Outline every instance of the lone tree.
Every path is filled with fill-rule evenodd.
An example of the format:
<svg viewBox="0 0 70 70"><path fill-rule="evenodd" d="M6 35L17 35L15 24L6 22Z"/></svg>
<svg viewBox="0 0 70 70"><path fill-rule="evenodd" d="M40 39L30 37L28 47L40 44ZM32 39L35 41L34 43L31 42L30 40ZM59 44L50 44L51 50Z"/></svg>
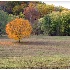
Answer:
<svg viewBox="0 0 70 70"><path fill-rule="evenodd" d="M14 39L19 41L20 44L20 40L25 37L29 37L32 31L32 28L29 21L27 20L25 20L21 18L16 18L16 19L10 22L6 25L6 33L7 33L9 38Z"/></svg>

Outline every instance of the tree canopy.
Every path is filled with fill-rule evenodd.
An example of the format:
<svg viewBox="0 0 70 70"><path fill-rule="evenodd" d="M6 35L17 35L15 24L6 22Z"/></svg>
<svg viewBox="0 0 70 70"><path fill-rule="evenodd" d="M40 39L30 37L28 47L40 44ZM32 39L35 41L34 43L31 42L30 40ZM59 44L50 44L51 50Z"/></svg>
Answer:
<svg viewBox="0 0 70 70"><path fill-rule="evenodd" d="M6 25L6 33L8 34L9 38L16 39L14 40L19 40L20 43L20 39L21 39L25 37L29 37L32 31L32 28L29 21L27 20L25 20L21 18L16 18L16 19L10 22Z"/></svg>

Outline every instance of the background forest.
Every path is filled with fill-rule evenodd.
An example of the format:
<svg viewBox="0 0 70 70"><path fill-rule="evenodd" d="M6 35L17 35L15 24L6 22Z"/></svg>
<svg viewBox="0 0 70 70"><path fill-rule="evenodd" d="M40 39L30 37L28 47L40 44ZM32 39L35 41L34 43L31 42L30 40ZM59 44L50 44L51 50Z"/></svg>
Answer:
<svg viewBox="0 0 70 70"><path fill-rule="evenodd" d="M54 6L53 4L51 5L46 4L40 1L0 1L0 34L6 34L5 30L6 26L7 23L18 17L21 18L26 19L30 21L33 28L33 30L32 34L35 35L40 35L40 34L52 36L69 36L70 34L70 10L61 6L57 7L59 6Z"/></svg>

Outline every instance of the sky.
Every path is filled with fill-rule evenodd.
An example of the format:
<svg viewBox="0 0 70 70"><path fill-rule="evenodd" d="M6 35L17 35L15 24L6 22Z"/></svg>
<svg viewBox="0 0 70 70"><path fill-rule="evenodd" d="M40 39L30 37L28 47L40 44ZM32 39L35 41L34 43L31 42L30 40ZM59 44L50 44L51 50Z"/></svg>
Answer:
<svg viewBox="0 0 70 70"><path fill-rule="evenodd" d="M41 1L47 4L51 4L50 5L52 4L56 6L60 6L70 9L70 1Z"/></svg>
<svg viewBox="0 0 70 70"><path fill-rule="evenodd" d="M4 1L41 1L47 4L52 4L56 6L60 6L70 9L70 0L1 0Z"/></svg>

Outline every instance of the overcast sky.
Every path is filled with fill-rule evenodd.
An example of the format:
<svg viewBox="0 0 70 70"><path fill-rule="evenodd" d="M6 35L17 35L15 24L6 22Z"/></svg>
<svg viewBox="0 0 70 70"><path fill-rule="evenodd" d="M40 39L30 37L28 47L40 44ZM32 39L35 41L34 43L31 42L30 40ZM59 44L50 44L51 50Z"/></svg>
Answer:
<svg viewBox="0 0 70 70"><path fill-rule="evenodd" d="M47 4L52 4L56 6L62 6L66 8L70 9L70 1L41 1Z"/></svg>

